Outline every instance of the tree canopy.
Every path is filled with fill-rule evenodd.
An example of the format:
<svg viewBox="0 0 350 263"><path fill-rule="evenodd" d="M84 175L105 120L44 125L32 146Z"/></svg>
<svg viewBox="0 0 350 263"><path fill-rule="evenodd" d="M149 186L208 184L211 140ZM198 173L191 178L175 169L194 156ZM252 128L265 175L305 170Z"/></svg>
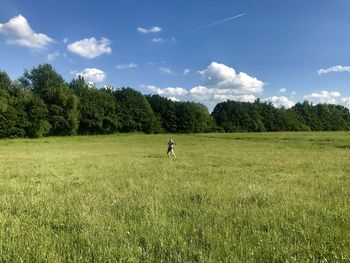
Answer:
<svg viewBox="0 0 350 263"><path fill-rule="evenodd" d="M263 102L257 99L254 103L244 102L228 101L217 104L212 114L218 126L227 132L240 131L254 132L259 131L335 131L346 131L350 130L349 113L349 109L343 106L330 104L320 104L314 105L305 100L303 103L298 103L289 109L281 108L275 108L271 103Z"/></svg>
<svg viewBox="0 0 350 263"><path fill-rule="evenodd" d="M129 87L125 87L117 89L112 87L96 88L85 81L83 77L79 77L67 83L59 73L49 64L44 64L25 71L18 80L12 81L5 71L0 71L0 138L21 137L37 137L53 135L58 136L81 134L108 134L118 132L175 133L230 132L242 131L246 132L303 131L329 131L350 130L350 116L349 109L343 106L330 104L319 104L315 105L307 101L295 104L292 108L287 109L274 107L271 103L263 102L259 99L252 103L247 102L229 101L217 103L211 115L204 104L186 101L176 102L158 95L144 95Z"/></svg>

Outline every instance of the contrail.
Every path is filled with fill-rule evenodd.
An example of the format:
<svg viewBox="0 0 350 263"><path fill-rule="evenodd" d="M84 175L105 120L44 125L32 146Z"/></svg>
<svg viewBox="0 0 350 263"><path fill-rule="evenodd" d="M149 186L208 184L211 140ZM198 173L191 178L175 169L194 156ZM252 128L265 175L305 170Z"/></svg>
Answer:
<svg viewBox="0 0 350 263"><path fill-rule="evenodd" d="M187 35L185 34L187 34L198 31L214 26L222 23L227 22L229 21L243 16L247 14L244 13L234 16L218 21L215 22L210 24L199 27L183 33L177 36Z"/></svg>

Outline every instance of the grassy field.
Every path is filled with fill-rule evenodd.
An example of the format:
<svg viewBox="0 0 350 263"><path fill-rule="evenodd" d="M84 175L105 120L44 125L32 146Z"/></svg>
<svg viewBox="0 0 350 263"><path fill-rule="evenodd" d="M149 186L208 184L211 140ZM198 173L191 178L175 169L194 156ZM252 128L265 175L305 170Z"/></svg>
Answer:
<svg viewBox="0 0 350 263"><path fill-rule="evenodd" d="M140 134L54 138L0 140L0 262L350 262L350 133L335 132L331 133L284 133L171 135L177 144L175 148L178 158L167 158L166 145L169 135L144 135Z"/></svg>

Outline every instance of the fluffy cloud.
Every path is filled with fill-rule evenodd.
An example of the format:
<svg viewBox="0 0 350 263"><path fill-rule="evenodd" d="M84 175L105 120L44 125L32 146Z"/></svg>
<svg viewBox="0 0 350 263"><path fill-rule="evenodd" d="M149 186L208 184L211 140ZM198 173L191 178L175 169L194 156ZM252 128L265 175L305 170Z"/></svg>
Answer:
<svg viewBox="0 0 350 263"><path fill-rule="evenodd" d="M76 76L76 77L80 76L84 77L85 80L90 83L102 82L106 77L106 73L103 71L99 69L95 68L87 68L82 71L83 72L77 72L73 71L70 73L74 73Z"/></svg>
<svg viewBox="0 0 350 263"><path fill-rule="evenodd" d="M197 86L191 89L190 89L189 93L196 99L201 100L199 101L207 100L211 100L215 94L215 93L214 89L208 89L207 87L201 86Z"/></svg>
<svg viewBox="0 0 350 263"><path fill-rule="evenodd" d="M327 74L333 72L350 72L350 66L342 66L338 65L340 66L335 66L325 69L320 69L318 72L319 75L323 74Z"/></svg>
<svg viewBox="0 0 350 263"><path fill-rule="evenodd" d="M19 15L9 20L7 23L1 24L0 22L0 33L8 36L7 43L15 45L28 47L37 50L43 49L53 41L53 40L45 34L41 33L37 33L32 30L26 18L21 15Z"/></svg>
<svg viewBox="0 0 350 263"><path fill-rule="evenodd" d="M191 70L189 69L184 69L183 74L184 76L185 74L185 76L189 74Z"/></svg>
<svg viewBox="0 0 350 263"><path fill-rule="evenodd" d="M215 95L214 96L214 100L218 102L221 102L229 100L235 101L248 102L254 102L256 99L257 98L253 95L223 95L217 94Z"/></svg>
<svg viewBox="0 0 350 263"><path fill-rule="evenodd" d="M279 107L290 108L294 106L295 104L294 102L289 100L287 97L283 96L271 96L273 97L265 98L264 100L272 103L275 107Z"/></svg>
<svg viewBox="0 0 350 263"><path fill-rule="evenodd" d="M203 76L205 80L203 84L194 87L190 89L186 89L181 87L174 87L162 88L142 85L153 93L166 97L176 97L176 99L193 101L197 101L205 104L210 107L214 107L216 103L229 100L248 102L254 102L257 98L252 93L262 92L264 84L263 82L242 72L237 74L234 69L220 63L213 62L204 70L197 72ZM165 73L172 73L170 69L164 67L159 69ZM190 71L189 69L185 69L182 75L187 75ZM288 103L281 98L281 102Z"/></svg>
<svg viewBox="0 0 350 263"><path fill-rule="evenodd" d="M227 89L231 90L234 94L246 94L253 93L262 92L263 90L264 83L256 78L252 77L245 73L241 72L237 74L234 69L223 64L215 63L217 62L212 62L206 69L198 72L200 74L205 78L205 85L212 88L223 89Z"/></svg>
<svg viewBox="0 0 350 263"><path fill-rule="evenodd" d="M143 87L149 88L148 89L156 94L160 95L169 96L184 96L188 94L188 90L185 89L180 87L168 87L163 89L152 85L146 86L143 85Z"/></svg>
<svg viewBox="0 0 350 263"><path fill-rule="evenodd" d="M141 27L137 28L137 31L140 33L146 34L153 33L161 32L163 30L160 27L156 26L149 28L148 29L144 28Z"/></svg>
<svg viewBox="0 0 350 263"><path fill-rule="evenodd" d="M109 54L113 51L112 50L109 45L112 43L106 38L103 38L99 41L97 41L95 37L93 37L88 39L88 38L72 43L70 43L67 47L70 52L77 54L85 58L91 59L100 56L104 54Z"/></svg>
<svg viewBox="0 0 350 263"><path fill-rule="evenodd" d="M338 104L346 106L349 108L350 108L350 97L342 97L340 92L336 91L320 91L320 92L307 95L304 96L304 99L306 99L314 103L321 103L334 104Z"/></svg>
<svg viewBox="0 0 350 263"><path fill-rule="evenodd" d="M179 102L180 100L175 97L169 97L168 99L175 102Z"/></svg>
<svg viewBox="0 0 350 263"><path fill-rule="evenodd" d="M209 102L220 102L230 100L249 102L254 102L257 98L253 95L237 95L229 89L221 89L209 88L202 86L199 86L192 88L189 92L194 99L204 102L206 101Z"/></svg>
<svg viewBox="0 0 350 263"><path fill-rule="evenodd" d="M341 100L343 104L348 106L349 108L350 104L350 97L345 97L341 99Z"/></svg>
<svg viewBox="0 0 350 263"><path fill-rule="evenodd" d="M166 67L159 67L159 69L162 73L167 74L172 74L173 72L170 68Z"/></svg>
<svg viewBox="0 0 350 263"><path fill-rule="evenodd" d="M341 94L337 91L321 91L318 93L314 93L307 95L304 96L305 99L321 103L329 103L336 104L337 102L337 98L341 96Z"/></svg>
<svg viewBox="0 0 350 263"><path fill-rule="evenodd" d="M209 88L202 86L197 86L189 90L181 87L173 87L161 88L151 85L148 86L142 85L143 88L147 88L149 90L153 93L169 98L174 96L179 97L183 100L190 100L199 101L203 103L210 104L230 100L249 102L254 102L257 98L253 95L234 95L231 90L225 89L226 90L220 89Z"/></svg>
<svg viewBox="0 0 350 263"><path fill-rule="evenodd" d="M120 64L116 66L118 69L130 69L139 67L139 65L132 63L128 63L130 64Z"/></svg>
<svg viewBox="0 0 350 263"><path fill-rule="evenodd" d="M201 86L197 86L193 88L190 91L191 94L195 95L210 94L211 94L214 89L208 89L207 87Z"/></svg>

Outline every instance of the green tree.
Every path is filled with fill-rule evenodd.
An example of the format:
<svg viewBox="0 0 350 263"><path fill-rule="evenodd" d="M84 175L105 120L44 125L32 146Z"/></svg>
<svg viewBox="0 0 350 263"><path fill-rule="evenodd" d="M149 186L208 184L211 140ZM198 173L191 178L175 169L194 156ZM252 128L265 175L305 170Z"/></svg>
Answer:
<svg viewBox="0 0 350 263"><path fill-rule="evenodd" d="M299 116L304 123L309 127L311 131L318 131L322 130L321 124L317 114L312 104L311 104L307 101L302 102L304 103L298 103L293 106L293 111L295 111Z"/></svg>
<svg viewBox="0 0 350 263"><path fill-rule="evenodd" d="M117 111L120 117L121 121L121 131L126 132L142 131L146 133L150 133L159 132L161 129L161 125L159 119L155 115L149 103L145 97L139 92L128 87L129 88L125 88L117 89L114 93L117 100Z"/></svg>
<svg viewBox="0 0 350 263"><path fill-rule="evenodd" d="M253 105L243 102L231 101L228 101L217 104L215 107L212 114L215 120L217 125L223 128L225 132L248 131L258 131L262 129L262 124L260 118L258 114L257 107L253 107Z"/></svg>
<svg viewBox="0 0 350 263"><path fill-rule="evenodd" d="M8 92L11 88L12 82L10 78L6 72L4 71L0 71L0 89L3 90L7 91Z"/></svg>
<svg viewBox="0 0 350 263"><path fill-rule="evenodd" d="M111 93L104 90L98 89L87 84L83 78L80 75L77 79L73 79L70 84L70 88L79 99L79 103L78 107L79 113L79 123L78 134L103 134L112 133L118 131L119 125L119 121L118 116L116 111L117 107L117 102L115 98Z"/></svg>
<svg viewBox="0 0 350 263"><path fill-rule="evenodd" d="M194 133L212 131L214 127L214 122L212 118L209 114L208 109L203 105L199 103L189 102L177 102L176 105L177 132L186 133L196 132Z"/></svg>
<svg viewBox="0 0 350 263"><path fill-rule="evenodd" d="M281 119L282 124L280 128L281 131L310 131L310 127L306 124L304 123L302 119L297 113L297 112L292 109L283 109L283 108L279 110L279 115Z"/></svg>
<svg viewBox="0 0 350 263"><path fill-rule="evenodd" d="M17 111L22 113L23 121L26 125L22 128L25 130L25 135L28 137L36 138L44 136L48 134L51 127L48 120L48 111L47 107L43 101L40 97L32 93L27 91L20 94L16 99L15 107L17 108Z"/></svg>
<svg viewBox="0 0 350 263"><path fill-rule="evenodd" d="M163 132L169 133L173 133L177 132L177 126L176 107L176 103L172 101L169 99L162 97L158 95L147 95L146 98L150 104L151 107L154 112L159 119L160 120Z"/></svg>
<svg viewBox="0 0 350 263"><path fill-rule="evenodd" d="M72 92L64 81L61 75L56 72L52 66L48 64L44 64L32 69L30 72L26 70L21 80L20 78L21 83L41 98L47 106L49 115L49 122L51 126L50 135L75 135L78 127L78 109L77 111L78 99Z"/></svg>
<svg viewBox="0 0 350 263"><path fill-rule="evenodd" d="M25 130L22 128L25 124L22 119L23 113L18 111L14 106L14 100L8 91L11 89L12 82L6 72L0 71L0 138L9 137L25 137Z"/></svg>

